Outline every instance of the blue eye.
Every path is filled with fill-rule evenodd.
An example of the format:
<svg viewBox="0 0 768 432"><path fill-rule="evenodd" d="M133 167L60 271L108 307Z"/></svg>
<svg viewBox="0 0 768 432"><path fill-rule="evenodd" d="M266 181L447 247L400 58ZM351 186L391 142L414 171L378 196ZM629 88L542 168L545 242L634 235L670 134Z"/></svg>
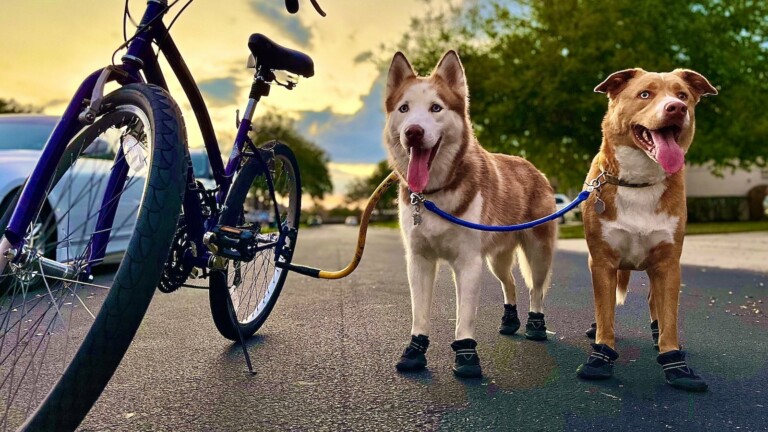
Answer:
<svg viewBox="0 0 768 432"><path fill-rule="evenodd" d="M409 107L408 104L402 104L398 109L399 112L404 113L408 112L409 111Z"/></svg>
<svg viewBox="0 0 768 432"><path fill-rule="evenodd" d="M639 95L640 98L644 99L648 99L650 96L650 92L646 90L646 91L641 92Z"/></svg>
<svg viewBox="0 0 768 432"><path fill-rule="evenodd" d="M434 104L430 107L430 111L433 112L438 112L442 111L443 108L439 105L438 104Z"/></svg>

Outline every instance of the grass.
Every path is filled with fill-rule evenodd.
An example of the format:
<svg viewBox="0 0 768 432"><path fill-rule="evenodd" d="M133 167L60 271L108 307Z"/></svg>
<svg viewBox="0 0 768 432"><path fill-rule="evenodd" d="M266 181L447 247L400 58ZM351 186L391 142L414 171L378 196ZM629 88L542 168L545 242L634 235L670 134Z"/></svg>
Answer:
<svg viewBox="0 0 768 432"><path fill-rule="evenodd" d="M768 231L768 221L759 221L757 222L724 222L702 223L691 223L687 225L686 235L712 234L763 231ZM564 239L584 238L584 231L582 225L566 225L560 227L559 238ZM392 228L399 228L398 221L389 221L387 222L373 222L372 226Z"/></svg>
<svg viewBox="0 0 768 432"><path fill-rule="evenodd" d="M386 228L399 229L399 224L398 220L393 220L389 221L375 221L370 223L370 226L375 227L381 227Z"/></svg>

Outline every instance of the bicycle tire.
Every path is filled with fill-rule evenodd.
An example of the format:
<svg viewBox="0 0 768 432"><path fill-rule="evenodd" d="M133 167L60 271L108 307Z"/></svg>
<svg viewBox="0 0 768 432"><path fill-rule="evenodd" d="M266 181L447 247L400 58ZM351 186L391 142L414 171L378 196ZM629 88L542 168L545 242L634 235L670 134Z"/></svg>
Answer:
<svg viewBox="0 0 768 432"><path fill-rule="evenodd" d="M145 163L140 170L131 165L137 179L146 181L139 191L134 225L125 225L131 234L117 270L102 304L90 327L84 324L82 341L59 377L53 376L41 385L47 393L38 405L35 398L37 389L33 388L29 404L26 420L18 430L74 430L83 420L104 389L123 358L145 314L160 278L164 262L168 255L181 207L187 166L186 135L180 110L168 93L157 85L131 84L118 89L105 97L95 122L83 128L70 143L57 168L53 183L46 193L50 193L76 163L93 164L83 152L107 131L141 127L146 132ZM87 284L74 275L61 296L77 298L89 315L94 317L77 289ZM41 337L52 340L57 332L56 319L66 325L66 318L57 307L53 319L53 331L47 330ZM133 183L125 183L113 199L102 206L117 206ZM10 427L8 416L14 402L12 397L7 402L2 424L6 428ZM42 359L33 385L44 376ZM52 302L58 302L47 280L49 276L44 276ZM108 241L113 241L118 230L113 223ZM67 346L70 336L68 332L62 363L67 361ZM38 350L31 354L30 365L34 365L34 358L43 342L39 342ZM80 257L84 257L93 243L88 243ZM70 312L70 325L75 326L74 313ZM127 213L128 224L133 224L133 214ZM124 145L124 135L118 138L120 145ZM74 262L78 259L67 256L67 262ZM6 315L11 315L12 299ZM43 355L50 349L47 341ZM25 298L21 299L23 306L29 301ZM87 228L87 220L81 224Z"/></svg>
<svg viewBox="0 0 768 432"><path fill-rule="evenodd" d="M275 250L285 245L277 245L248 263L228 262L225 271L211 271L209 295L212 316L216 327L223 337L235 341L239 340L238 330L244 337L250 337L262 326L272 311L283 288L288 271L274 267ZM265 162L276 172L284 167L287 175L292 177L283 185L279 176L273 176L274 184L280 195L276 195L279 206L287 209L278 217L273 215L274 221L280 221L280 227L294 230L298 235L301 203L301 180L297 162L295 156L289 147L279 142L270 142L261 147L272 146L272 159ZM233 226L246 229L244 204L249 190L267 189L267 185L258 160L250 159L239 171L228 194L218 222L222 225ZM256 270L257 264L261 264L257 274L250 274L252 282L250 290L233 287L231 279L236 269L245 267L245 274L250 270ZM297 239L294 234L293 242L280 259L290 264ZM259 294L253 299L253 290L263 288L263 296ZM273 201L269 198L264 206L272 211ZM234 317L238 323L232 322ZM247 300L243 303L247 294Z"/></svg>

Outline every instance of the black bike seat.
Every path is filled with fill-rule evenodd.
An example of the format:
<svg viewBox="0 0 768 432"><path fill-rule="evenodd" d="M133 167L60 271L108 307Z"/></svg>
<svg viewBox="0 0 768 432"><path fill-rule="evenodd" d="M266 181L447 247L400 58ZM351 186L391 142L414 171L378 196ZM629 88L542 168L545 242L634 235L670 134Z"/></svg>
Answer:
<svg viewBox="0 0 768 432"><path fill-rule="evenodd" d="M283 47L261 34L257 33L250 36L248 46L256 60L258 65L274 70L283 70L303 76L308 78L314 76L314 65L312 59L307 55L298 51Z"/></svg>

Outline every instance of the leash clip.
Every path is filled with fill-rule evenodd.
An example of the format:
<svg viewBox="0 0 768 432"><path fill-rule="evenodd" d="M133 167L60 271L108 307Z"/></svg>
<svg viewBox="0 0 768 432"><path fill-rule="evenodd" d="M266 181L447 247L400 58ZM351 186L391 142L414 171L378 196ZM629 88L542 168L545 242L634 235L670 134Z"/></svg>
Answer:
<svg viewBox="0 0 768 432"><path fill-rule="evenodd" d="M607 183L606 176L606 172L602 170L599 175L593 179L584 183L587 187L586 190L590 192L599 191L602 186Z"/></svg>

